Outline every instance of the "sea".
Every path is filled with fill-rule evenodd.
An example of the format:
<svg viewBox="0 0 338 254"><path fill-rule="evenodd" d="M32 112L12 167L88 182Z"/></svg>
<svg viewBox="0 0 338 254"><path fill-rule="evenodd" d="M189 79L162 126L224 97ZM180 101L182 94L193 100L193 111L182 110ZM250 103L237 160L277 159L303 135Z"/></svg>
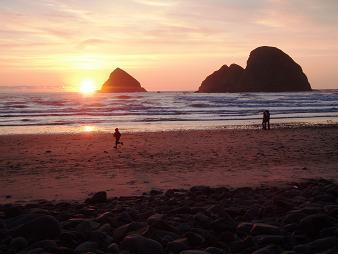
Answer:
<svg viewBox="0 0 338 254"><path fill-rule="evenodd" d="M126 132L182 130L191 129L236 128L260 128L263 110L269 110L271 115L271 125L292 124L312 125L321 124L338 124L338 90L318 90L309 92L277 93L223 93L213 94L186 92L161 92L110 94L98 93L90 95L84 95L77 93L4 93L0 93L0 135L17 134L35 134L93 132L111 132L117 127Z"/></svg>

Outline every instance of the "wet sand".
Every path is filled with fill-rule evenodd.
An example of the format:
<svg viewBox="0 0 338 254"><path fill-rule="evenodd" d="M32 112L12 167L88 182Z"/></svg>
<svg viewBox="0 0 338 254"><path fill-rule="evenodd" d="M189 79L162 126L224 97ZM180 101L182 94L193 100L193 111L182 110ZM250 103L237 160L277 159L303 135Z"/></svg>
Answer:
<svg viewBox="0 0 338 254"><path fill-rule="evenodd" d="M122 139L124 146L114 149L114 142L112 134L91 132L75 134L35 135L8 135L0 136L0 203L42 199L55 200L82 200L92 193L98 191L107 191L108 196L123 196L139 194L152 189L187 188L196 185L223 186L239 187L244 186L255 186L263 184L278 184L312 178L338 179L338 129L335 125L326 127L306 127L273 129L269 131L255 130L206 130L136 133L123 134Z"/></svg>

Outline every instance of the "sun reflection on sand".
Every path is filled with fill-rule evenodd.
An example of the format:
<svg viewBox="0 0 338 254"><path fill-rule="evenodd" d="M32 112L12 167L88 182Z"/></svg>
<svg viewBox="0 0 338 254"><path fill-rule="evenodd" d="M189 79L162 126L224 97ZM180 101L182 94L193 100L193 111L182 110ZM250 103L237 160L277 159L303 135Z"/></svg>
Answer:
<svg viewBox="0 0 338 254"><path fill-rule="evenodd" d="M83 132L93 132L97 130L98 129L94 126L83 126L82 129Z"/></svg>

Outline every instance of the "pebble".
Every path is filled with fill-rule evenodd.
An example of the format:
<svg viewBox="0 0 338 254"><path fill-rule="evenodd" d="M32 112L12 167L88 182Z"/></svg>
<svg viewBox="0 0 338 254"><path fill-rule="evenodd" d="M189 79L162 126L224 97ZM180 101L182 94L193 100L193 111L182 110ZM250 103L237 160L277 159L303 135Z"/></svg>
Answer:
<svg viewBox="0 0 338 254"><path fill-rule="evenodd" d="M41 215L31 219L11 231L14 236L22 236L31 241L35 241L47 239L57 239L61 232L60 224L54 217L47 215Z"/></svg>
<svg viewBox="0 0 338 254"><path fill-rule="evenodd" d="M87 242L84 242L78 245L74 250L76 253L88 252L92 251L96 251L98 248L98 244L95 242L89 241L85 241Z"/></svg>
<svg viewBox="0 0 338 254"><path fill-rule="evenodd" d="M280 252L279 248L274 245L271 245L264 247L253 252L252 254L280 254Z"/></svg>
<svg viewBox="0 0 338 254"><path fill-rule="evenodd" d="M312 236L314 235L319 234L320 230L325 229L323 228L329 227L334 225L335 219L325 214L319 213L321 214L314 214L307 216L300 221L299 227L307 234Z"/></svg>
<svg viewBox="0 0 338 254"><path fill-rule="evenodd" d="M23 237L16 237L11 240L9 245L10 249L11 250L16 252L22 250L27 246L28 246L28 241Z"/></svg>
<svg viewBox="0 0 338 254"><path fill-rule="evenodd" d="M189 243L187 238L182 238L175 240L168 243L166 247L169 253L175 253L173 254L180 253L182 251L190 249Z"/></svg>
<svg viewBox="0 0 338 254"><path fill-rule="evenodd" d="M87 203L94 204L105 202L107 201L107 193L105 191L101 191L94 194L94 195L86 200Z"/></svg>
<svg viewBox="0 0 338 254"><path fill-rule="evenodd" d="M187 250L180 252L180 254L210 254L208 252L200 250Z"/></svg>
<svg viewBox="0 0 338 254"><path fill-rule="evenodd" d="M281 231L280 230L277 226L261 223L255 223L252 228L250 232L253 235L280 235Z"/></svg>
<svg viewBox="0 0 338 254"><path fill-rule="evenodd" d="M154 240L143 237L139 235L127 235L123 240L121 244L121 248L129 251L133 254L164 254L164 250L161 244Z"/></svg>
<svg viewBox="0 0 338 254"><path fill-rule="evenodd" d="M204 251L210 254L225 254L225 251L219 248L213 247L209 247L204 250Z"/></svg>

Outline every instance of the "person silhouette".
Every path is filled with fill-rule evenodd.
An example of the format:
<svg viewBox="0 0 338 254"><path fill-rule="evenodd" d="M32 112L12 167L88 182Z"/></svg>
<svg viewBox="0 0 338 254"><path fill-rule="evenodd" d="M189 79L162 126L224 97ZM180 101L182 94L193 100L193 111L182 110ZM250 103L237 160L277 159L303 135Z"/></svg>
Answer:
<svg viewBox="0 0 338 254"><path fill-rule="evenodd" d="M114 148L117 148L118 143L119 144L123 145L123 142L120 142L120 139L122 135L120 134L122 133L120 133L118 128L115 128L115 131L113 135L115 138L115 144Z"/></svg>
<svg viewBox="0 0 338 254"><path fill-rule="evenodd" d="M265 110L263 111L263 115L262 126L263 130L268 130L266 129L270 130L270 114L269 110Z"/></svg>

